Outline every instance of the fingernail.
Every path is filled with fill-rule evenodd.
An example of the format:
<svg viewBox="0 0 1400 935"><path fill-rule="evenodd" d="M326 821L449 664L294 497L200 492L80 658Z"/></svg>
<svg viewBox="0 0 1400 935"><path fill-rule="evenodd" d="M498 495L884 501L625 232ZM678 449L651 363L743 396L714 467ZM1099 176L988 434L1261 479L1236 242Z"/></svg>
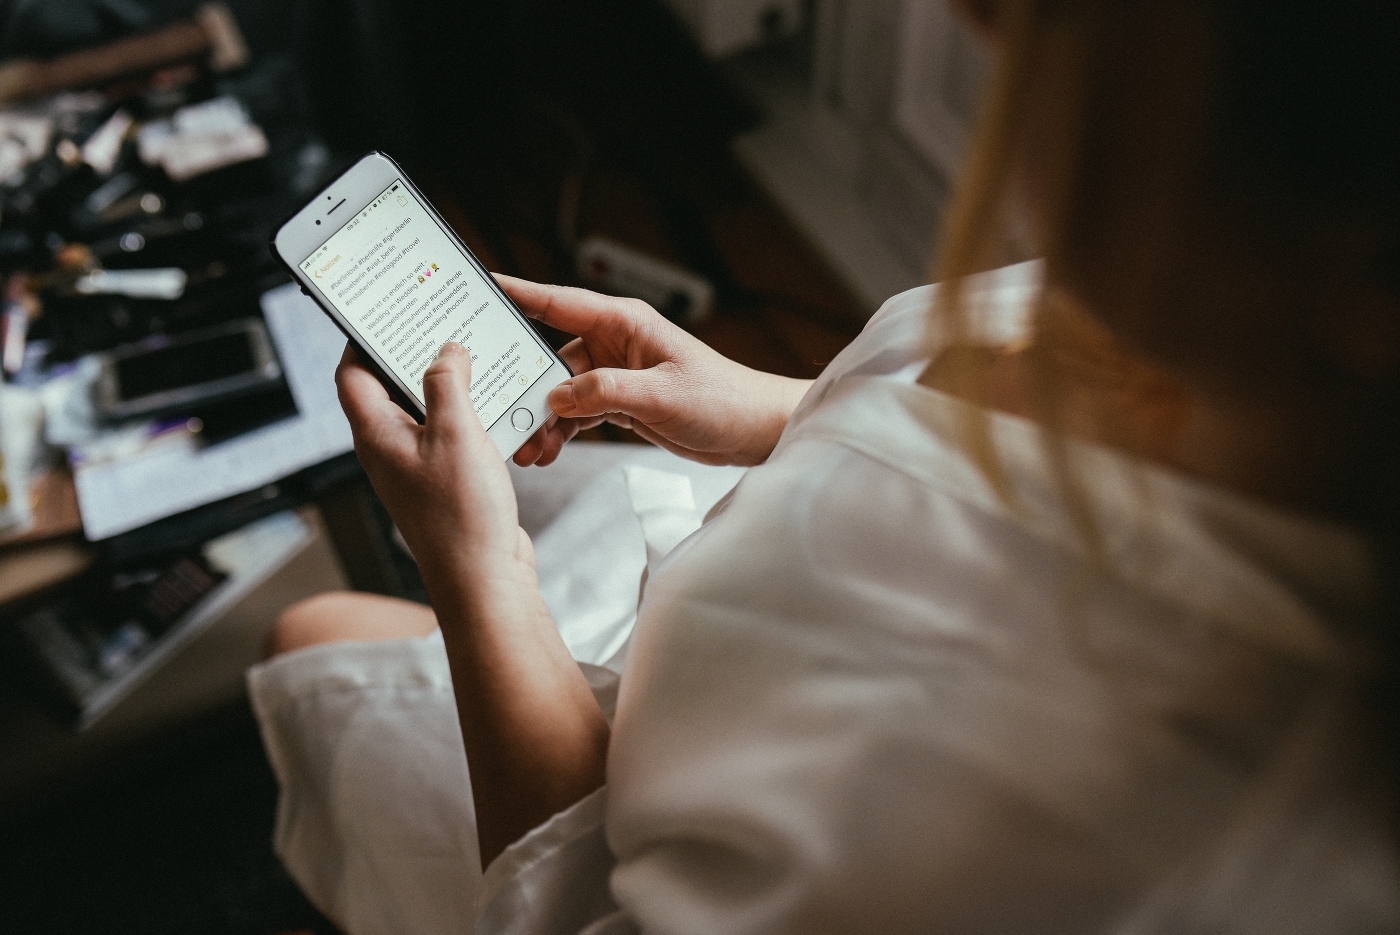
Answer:
<svg viewBox="0 0 1400 935"><path fill-rule="evenodd" d="M573 386L568 382L564 382L549 392L546 402L555 413L567 416L575 407Z"/></svg>
<svg viewBox="0 0 1400 935"><path fill-rule="evenodd" d="M465 348L457 342L450 341L443 344L438 353L439 357L454 355L460 355L465 353Z"/></svg>

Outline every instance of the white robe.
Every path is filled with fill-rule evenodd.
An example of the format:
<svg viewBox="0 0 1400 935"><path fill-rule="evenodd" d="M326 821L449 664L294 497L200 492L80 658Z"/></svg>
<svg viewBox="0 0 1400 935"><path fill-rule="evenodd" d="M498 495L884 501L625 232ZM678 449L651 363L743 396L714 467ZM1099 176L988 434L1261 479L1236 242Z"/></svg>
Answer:
<svg viewBox="0 0 1400 935"><path fill-rule="evenodd" d="M1400 867L1384 825L1354 702L1376 590L1372 557L1351 532L1266 507L1089 445L1069 446L1101 533L1102 558L1089 554L1066 513L1037 428L1012 416L989 417L1013 496L999 497L957 443L964 404L918 385L929 289L893 298L807 395L768 463L747 473L701 530L661 557L686 522L685 497L648 499L646 477L626 481L659 543L622 671L605 787L517 841L478 880L467 782L440 642L319 648L274 661L249 675L253 697L284 793L277 848L311 897L350 933L466 931L474 893L478 933L1077 932L1373 932L1400 930ZM1010 337L1035 290L1036 268L1027 264L984 277L972 295L987 333ZM539 536L546 598L570 551L556 555ZM608 670L584 667L607 708L616 685ZM571 619L556 590L552 606L570 645ZM624 619L593 647L620 645ZM589 525L571 506L555 521ZM627 574L642 570L634 542Z"/></svg>

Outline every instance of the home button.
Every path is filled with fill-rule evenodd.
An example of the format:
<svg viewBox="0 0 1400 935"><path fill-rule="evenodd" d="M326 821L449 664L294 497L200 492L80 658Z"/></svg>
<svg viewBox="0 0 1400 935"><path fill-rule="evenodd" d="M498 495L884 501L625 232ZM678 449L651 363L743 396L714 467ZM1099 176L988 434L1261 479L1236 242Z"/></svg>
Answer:
<svg viewBox="0 0 1400 935"><path fill-rule="evenodd" d="M516 409L511 416L511 423L515 429L522 432L527 431L533 426L533 414L526 408L522 407Z"/></svg>

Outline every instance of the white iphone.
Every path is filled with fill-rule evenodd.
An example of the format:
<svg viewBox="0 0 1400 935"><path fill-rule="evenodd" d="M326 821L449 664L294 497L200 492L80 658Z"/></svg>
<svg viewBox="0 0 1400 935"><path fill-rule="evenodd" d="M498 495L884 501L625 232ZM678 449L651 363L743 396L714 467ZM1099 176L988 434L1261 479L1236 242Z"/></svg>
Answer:
<svg viewBox="0 0 1400 935"><path fill-rule="evenodd" d="M392 159L372 152L343 173L279 228L272 239L272 249L306 292L336 323L404 409L422 422L425 414L422 377L444 343L452 340L468 348L472 362L471 400L482 423L504 458L509 458L552 414L545 402L549 391L572 374Z"/></svg>

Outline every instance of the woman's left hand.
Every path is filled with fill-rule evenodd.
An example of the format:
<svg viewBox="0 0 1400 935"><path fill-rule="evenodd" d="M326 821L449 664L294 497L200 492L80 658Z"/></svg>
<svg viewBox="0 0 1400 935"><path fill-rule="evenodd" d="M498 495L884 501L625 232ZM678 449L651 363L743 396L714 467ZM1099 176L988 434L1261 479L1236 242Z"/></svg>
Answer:
<svg viewBox="0 0 1400 935"><path fill-rule="evenodd" d="M430 590L443 579L472 581L481 575L517 574L523 565L533 570L533 556L528 539L519 528L514 489L501 456L482 426L471 403L471 354L459 344L447 343L426 372L422 383L428 416L421 426L391 398L381 381L360 363L352 347L348 346L336 373L340 400L352 428L356 454L423 571Z"/></svg>
<svg viewBox="0 0 1400 935"><path fill-rule="evenodd" d="M539 590L532 546L519 525L513 487L499 451L485 432L471 402L471 358L463 347L449 342L426 371L423 383L427 413L421 426L395 403L381 382L348 349L336 373L340 397L353 432L358 457L417 560L442 630L469 768L483 866L529 830L603 784L609 728L581 670L569 654Z"/></svg>

